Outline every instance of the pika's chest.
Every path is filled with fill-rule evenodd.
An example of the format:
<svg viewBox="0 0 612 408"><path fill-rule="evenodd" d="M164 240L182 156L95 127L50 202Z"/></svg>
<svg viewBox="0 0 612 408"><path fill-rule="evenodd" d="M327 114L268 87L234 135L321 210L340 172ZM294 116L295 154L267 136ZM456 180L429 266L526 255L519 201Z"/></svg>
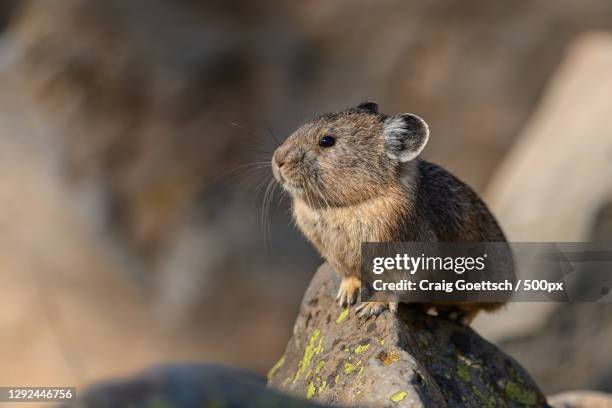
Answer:
<svg viewBox="0 0 612 408"><path fill-rule="evenodd" d="M388 241L389 227L380 213L366 206L336 208L328 209L314 209L298 201L294 205L293 212L297 225L325 258L343 258L348 257L352 258L358 256L362 242Z"/></svg>
<svg viewBox="0 0 612 408"><path fill-rule="evenodd" d="M358 232L362 229L357 225L359 221L355 219L349 220L337 214L330 214L326 212L318 212L307 209L295 208L294 215L297 224L304 234L317 246L329 247L334 245L353 245L360 237Z"/></svg>

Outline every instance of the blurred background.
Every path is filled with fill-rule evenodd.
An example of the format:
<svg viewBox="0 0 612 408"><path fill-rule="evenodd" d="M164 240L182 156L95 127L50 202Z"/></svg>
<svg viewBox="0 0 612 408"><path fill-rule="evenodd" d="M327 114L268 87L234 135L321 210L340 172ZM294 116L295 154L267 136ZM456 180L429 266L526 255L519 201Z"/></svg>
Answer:
<svg viewBox="0 0 612 408"><path fill-rule="evenodd" d="M290 336L301 297L320 259L291 223L287 205L267 183L271 175L266 163L277 143L310 116L371 100L378 100L384 113L413 112L427 119L433 132L424 157L445 167L483 194L513 241L612 241L612 34L612 3L608 0L517 0L513 2L418 0L261 1L231 0L0 0L0 352L2 385L87 385L99 380L134 373L158 362L210 360L265 373L281 355ZM479 331L519 360L547 394L576 387L612 391L612 309L609 302L568 305L521 304L475 323Z"/></svg>

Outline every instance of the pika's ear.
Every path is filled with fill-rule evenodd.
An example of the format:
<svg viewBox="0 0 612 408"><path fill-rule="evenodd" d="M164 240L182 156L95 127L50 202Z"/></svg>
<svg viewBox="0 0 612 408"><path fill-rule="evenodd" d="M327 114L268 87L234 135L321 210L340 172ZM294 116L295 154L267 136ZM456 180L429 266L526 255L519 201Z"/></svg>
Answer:
<svg viewBox="0 0 612 408"><path fill-rule="evenodd" d="M388 155L392 158L396 159L401 162L406 162L412 160L420 154L424 148L428 140L429 134L429 128L426 122L418 116L413 114L401 114L403 115L391 116L384 121L384 131L385 147Z"/></svg>
<svg viewBox="0 0 612 408"><path fill-rule="evenodd" d="M358 110L363 111L374 114L378 114L379 110L378 104L375 102L371 101L367 101L360 104L355 108Z"/></svg>

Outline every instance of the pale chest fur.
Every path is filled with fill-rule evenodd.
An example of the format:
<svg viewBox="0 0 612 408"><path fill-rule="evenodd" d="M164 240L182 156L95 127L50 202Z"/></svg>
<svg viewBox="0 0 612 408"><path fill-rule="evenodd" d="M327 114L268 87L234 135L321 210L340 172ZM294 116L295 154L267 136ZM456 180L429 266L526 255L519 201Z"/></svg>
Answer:
<svg viewBox="0 0 612 408"><path fill-rule="evenodd" d="M400 214L399 203L391 198L384 197L371 200L356 205L344 207L313 209L301 200L295 198L293 206L293 212L297 225L323 256L337 272L345 276L356 276L359 272L361 242L383 242L393 240L392 232L397 226Z"/></svg>

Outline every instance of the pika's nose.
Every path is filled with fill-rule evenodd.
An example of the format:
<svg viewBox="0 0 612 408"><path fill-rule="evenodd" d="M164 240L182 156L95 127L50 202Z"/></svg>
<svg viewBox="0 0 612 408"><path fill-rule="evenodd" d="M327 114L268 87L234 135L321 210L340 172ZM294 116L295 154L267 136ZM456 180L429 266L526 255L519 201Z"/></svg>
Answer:
<svg viewBox="0 0 612 408"><path fill-rule="evenodd" d="M287 154L287 150L282 148L278 148L275 152L273 156L273 158L274 162L279 169L284 165L286 160Z"/></svg>

